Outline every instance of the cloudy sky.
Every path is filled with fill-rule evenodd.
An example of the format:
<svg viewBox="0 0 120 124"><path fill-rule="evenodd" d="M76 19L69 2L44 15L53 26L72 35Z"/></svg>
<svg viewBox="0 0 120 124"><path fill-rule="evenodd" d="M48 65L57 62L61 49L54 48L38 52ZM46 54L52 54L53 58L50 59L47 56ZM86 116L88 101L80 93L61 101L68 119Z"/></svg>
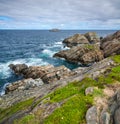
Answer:
<svg viewBox="0 0 120 124"><path fill-rule="evenodd" d="M0 29L49 29L53 28L68 29L120 29L120 0L0 0Z"/></svg>

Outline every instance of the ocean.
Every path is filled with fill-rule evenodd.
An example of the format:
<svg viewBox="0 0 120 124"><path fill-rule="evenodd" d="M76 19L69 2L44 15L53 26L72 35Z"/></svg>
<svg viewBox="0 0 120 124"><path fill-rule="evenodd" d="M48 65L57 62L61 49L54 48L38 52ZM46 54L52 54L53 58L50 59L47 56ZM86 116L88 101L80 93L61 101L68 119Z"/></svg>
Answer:
<svg viewBox="0 0 120 124"><path fill-rule="evenodd" d="M1 95L4 94L4 90L6 85L13 82L21 79L21 77L15 75L9 68L9 64L20 64L24 63L28 65L28 66L33 65L46 65L51 64L55 66L65 65L66 66L71 69L78 67L78 65L73 64L69 63L64 60L57 59L52 57L54 53L55 53L66 48L62 45L62 41L66 38L76 33L81 33L83 34L90 31L91 30L62 30L58 32L51 32L48 30L0 30L0 93ZM103 37L107 35L115 32L115 30L96 30L94 31L98 33L98 35Z"/></svg>

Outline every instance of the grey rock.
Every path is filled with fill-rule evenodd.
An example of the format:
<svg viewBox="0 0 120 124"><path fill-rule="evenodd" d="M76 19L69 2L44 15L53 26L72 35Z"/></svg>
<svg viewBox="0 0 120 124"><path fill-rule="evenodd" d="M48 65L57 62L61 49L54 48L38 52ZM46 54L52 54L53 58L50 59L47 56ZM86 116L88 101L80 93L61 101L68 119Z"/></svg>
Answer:
<svg viewBox="0 0 120 124"><path fill-rule="evenodd" d="M114 118L114 124L120 124L120 107L115 111Z"/></svg>
<svg viewBox="0 0 120 124"><path fill-rule="evenodd" d="M100 124L110 124L110 113L107 112L103 110L101 113L100 120Z"/></svg>
<svg viewBox="0 0 120 124"><path fill-rule="evenodd" d="M91 106L93 107L89 108L86 114L86 118L87 124L98 124L97 111L97 110L96 106Z"/></svg>
<svg viewBox="0 0 120 124"><path fill-rule="evenodd" d="M89 95L93 94L94 91L94 87L89 87L85 89L85 95Z"/></svg>

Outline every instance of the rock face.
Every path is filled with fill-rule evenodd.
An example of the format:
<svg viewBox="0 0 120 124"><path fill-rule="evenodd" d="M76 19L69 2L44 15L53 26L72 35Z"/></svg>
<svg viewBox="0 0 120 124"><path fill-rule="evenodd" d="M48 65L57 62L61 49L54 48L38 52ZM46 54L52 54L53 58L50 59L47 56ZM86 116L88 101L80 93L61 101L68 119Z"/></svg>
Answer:
<svg viewBox="0 0 120 124"><path fill-rule="evenodd" d="M106 37L101 41L101 45L100 46L104 53L104 56L107 57L112 56L110 55L120 54L120 31L117 32L112 35L110 35Z"/></svg>
<svg viewBox="0 0 120 124"><path fill-rule="evenodd" d="M72 70L70 70L64 66L54 67L53 65L41 66L32 66L28 67L27 65L23 64L19 64L15 65L10 65L10 67L15 73L15 74L19 75L23 75L24 78L31 78L33 79L40 78L42 79L44 83L49 83L65 78L71 75L72 74L71 71Z"/></svg>
<svg viewBox="0 0 120 124"><path fill-rule="evenodd" d="M103 55L102 51L99 49L94 45L85 45L83 46L77 46L70 49L61 51L55 54L54 53L54 57L63 58L70 62L76 63L80 63L85 65L88 64L95 62L97 62L103 59L104 58Z"/></svg>
<svg viewBox="0 0 120 124"><path fill-rule="evenodd" d="M111 99L110 103L108 104L110 104L109 107L111 115L111 122L113 122L115 124L120 124L120 88L116 93Z"/></svg>
<svg viewBox="0 0 120 124"><path fill-rule="evenodd" d="M26 79L15 82L6 86L5 94L6 92L6 94L13 91L18 90L29 90L31 88L37 87L43 85L43 82L40 78L36 79L28 78L30 79Z"/></svg>
<svg viewBox="0 0 120 124"><path fill-rule="evenodd" d="M68 38L64 39L63 43L66 44L67 47L71 47L80 45L81 44L89 44L89 41L88 40L84 35L80 34L75 34L75 35Z"/></svg>
<svg viewBox="0 0 120 124"><path fill-rule="evenodd" d="M84 35L88 40L90 43L96 43L100 42L100 39L96 33L97 32L89 32Z"/></svg>

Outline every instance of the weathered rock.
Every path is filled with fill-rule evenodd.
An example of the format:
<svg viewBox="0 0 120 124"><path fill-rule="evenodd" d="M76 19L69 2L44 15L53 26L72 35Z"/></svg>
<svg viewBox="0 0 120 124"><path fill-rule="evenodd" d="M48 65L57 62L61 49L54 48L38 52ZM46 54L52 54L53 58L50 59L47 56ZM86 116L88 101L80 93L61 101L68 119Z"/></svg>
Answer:
<svg viewBox="0 0 120 124"><path fill-rule="evenodd" d="M86 114L86 118L87 124L98 124L97 112L97 108L95 106L91 106L93 107L89 108Z"/></svg>
<svg viewBox="0 0 120 124"><path fill-rule="evenodd" d="M109 35L102 40L102 44L103 43L107 41L111 41L115 39L116 39L120 40L120 31L118 31L113 34Z"/></svg>
<svg viewBox="0 0 120 124"><path fill-rule="evenodd" d="M11 64L9 65L10 69L12 69L16 74L17 75L22 74L27 68L28 70L28 66L24 64L19 64L13 65L15 64Z"/></svg>
<svg viewBox="0 0 120 124"><path fill-rule="evenodd" d="M85 45L83 46L79 46L73 47L70 49L61 51L53 55L55 56L52 57L63 58L70 62L76 63L80 63L85 65L95 62L97 62L103 59L104 58L103 55L102 51L95 46L97 45Z"/></svg>
<svg viewBox="0 0 120 124"><path fill-rule="evenodd" d="M89 32L84 35L88 40L89 42L93 44L94 43L100 42L100 39L96 33L97 32Z"/></svg>
<svg viewBox="0 0 120 124"><path fill-rule="evenodd" d="M100 46L102 50L103 48L104 56L106 57L117 54L120 54L120 31L117 32L112 35L110 35L106 37L101 41L101 45Z"/></svg>
<svg viewBox="0 0 120 124"><path fill-rule="evenodd" d="M41 78L45 84L46 83L54 82L61 79L69 77L71 74L72 76L72 74L71 70L70 70L64 66L54 67L53 65L41 66L32 66L22 69L22 72L21 69L15 69L20 67L24 65L22 65L18 64L20 65L12 65L12 68L15 73L16 74L23 75L24 78L34 78L32 79Z"/></svg>
<svg viewBox="0 0 120 124"><path fill-rule="evenodd" d="M30 79L26 79L15 82L7 85L6 88L5 93L7 93L17 90L27 90L31 88L37 87L43 85L43 81L39 78L40 79L36 79L28 78Z"/></svg>
<svg viewBox="0 0 120 124"><path fill-rule="evenodd" d="M71 47L76 46L83 44L89 44L89 41L88 40L84 35L80 34L76 34L72 36L63 40L63 43L66 44L67 47Z"/></svg>
<svg viewBox="0 0 120 124"><path fill-rule="evenodd" d="M115 110L114 119L114 124L120 124L120 106L119 108L117 108L116 112Z"/></svg>
<svg viewBox="0 0 120 124"><path fill-rule="evenodd" d="M100 124L110 124L110 113L107 112L103 110L101 113L100 120Z"/></svg>
<svg viewBox="0 0 120 124"><path fill-rule="evenodd" d="M89 95L93 93L94 91L94 87L88 87L87 89L86 87L85 94L85 95Z"/></svg>
<svg viewBox="0 0 120 124"><path fill-rule="evenodd" d="M109 108L111 115L111 122L114 124L120 124L120 88L110 100L109 103Z"/></svg>

